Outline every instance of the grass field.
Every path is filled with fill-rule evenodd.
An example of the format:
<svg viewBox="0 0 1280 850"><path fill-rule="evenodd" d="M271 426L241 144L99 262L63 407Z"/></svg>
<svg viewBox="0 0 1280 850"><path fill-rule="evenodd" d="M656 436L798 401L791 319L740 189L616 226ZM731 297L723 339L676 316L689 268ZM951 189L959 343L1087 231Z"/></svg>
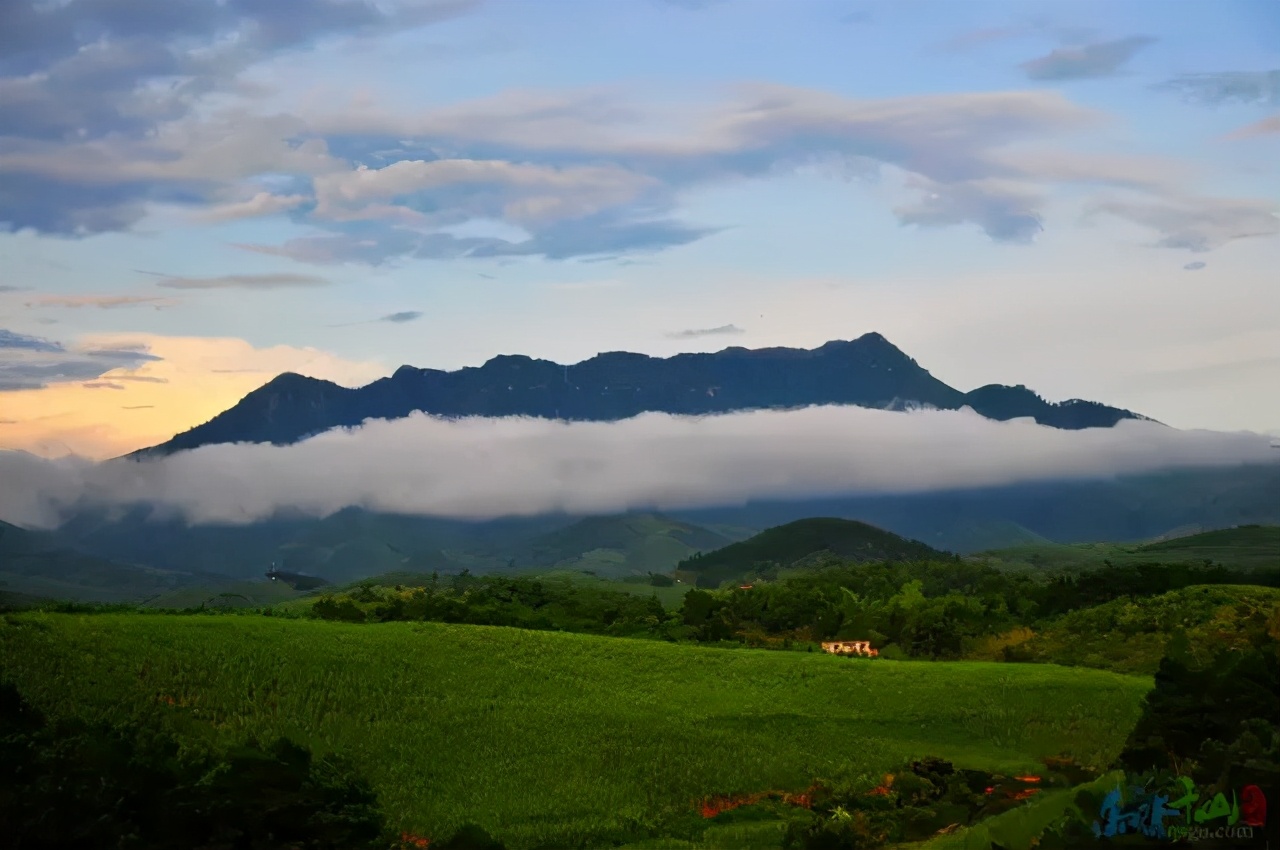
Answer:
<svg viewBox="0 0 1280 850"><path fill-rule="evenodd" d="M397 623L369 626L251 616L93 615L26 613L6 616L0 626L0 665L39 707L54 715L98 718L155 713L188 736L230 744L250 734L291 736L319 750L347 753L373 782L396 828L444 836L466 821L476 821L514 848L604 842L692 808L703 795L803 788L816 778L840 780L880 774L915 756L939 755L966 767L1005 771L1031 770L1042 755L1066 754L1100 767L1116 754L1136 720L1151 679L1045 665L863 661L814 654L720 649L580 635L429 623Z"/></svg>

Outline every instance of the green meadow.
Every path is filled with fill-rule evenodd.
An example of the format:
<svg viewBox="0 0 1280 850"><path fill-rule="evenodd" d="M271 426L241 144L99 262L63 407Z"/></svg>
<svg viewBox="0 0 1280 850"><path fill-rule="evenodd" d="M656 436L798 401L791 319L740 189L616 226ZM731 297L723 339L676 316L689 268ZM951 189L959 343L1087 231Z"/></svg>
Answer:
<svg viewBox="0 0 1280 850"><path fill-rule="evenodd" d="M512 847L605 845L690 814L701 796L804 789L816 779L854 781L883 773L914 757L940 756L963 767L1008 772L1034 770L1043 756L1065 755L1102 769L1116 756L1136 721L1151 678L1041 664L895 662L842 659L815 653L715 648L642 640L423 622L368 625L241 615L67 614L30 612L6 616L0 626L0 667L38 707L51 715L96 720L154 718L198 746L286 735L320 752L337 751L351 758L372 783L394 827L429 836L447 835L465 822L476 822Z"/></svg>

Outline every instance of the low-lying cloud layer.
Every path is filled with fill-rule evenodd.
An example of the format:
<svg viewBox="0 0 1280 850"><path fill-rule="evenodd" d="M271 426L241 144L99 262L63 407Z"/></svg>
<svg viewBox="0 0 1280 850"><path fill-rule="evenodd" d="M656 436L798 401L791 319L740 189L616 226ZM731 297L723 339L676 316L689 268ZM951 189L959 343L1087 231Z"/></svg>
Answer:
<svg viewBox="0 0 1280 850"><path fill-rule="evenodd" d="M1267 437L1254 434L1175 430L1152 422L1126 421L1111 429L1055 430L1025 420L997 423L967 410L902 413L849 407L814 407L796 411L760 411L696 418L651 413L618 423L568 423L521 418L444 420L421 415L328 432L294 446L242 445L209 446L157 460L94 463L81 459L44 460L22 452L0 452L0 519L30 525L53 526L72 505L155 503L196 523L248 523L287 509L321 517L351 505L382 511L479 519L560 511L587 514L642 508L665 510L741 503L748 500L798 498L863 493L899 493L1002 485L1033 480L1102 478L1172 468L1275 461Z"/></svg>

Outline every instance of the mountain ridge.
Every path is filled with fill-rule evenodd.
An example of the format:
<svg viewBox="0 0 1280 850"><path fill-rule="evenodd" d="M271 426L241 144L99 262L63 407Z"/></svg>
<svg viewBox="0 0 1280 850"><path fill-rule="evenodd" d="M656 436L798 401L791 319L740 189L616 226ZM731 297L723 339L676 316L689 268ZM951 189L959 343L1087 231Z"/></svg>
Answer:
<svg viewBox="0 0 1280 850"><path fill-rule="evenodd" d="M1048 402L1023 385L988 384L965 394L942 382L877 332L850 340L833 340L813 349L728 347L717 352L679 354L664 358L623 351L605 352L571 365L519 355L499 354L479 366L447 371L402 365L391 375L354 389L287 371L254 390L225 412L160 444L126 455L132 458L164 455L205 445L242 442L287 445L333 428L358 426L368 419L400 419L417 411L440 416L524 416L572 421L618 421L646 412L697 415L830 404L897 410L917 406L954 410L969 406L985 417L1000 420L1029 417L1043 425L1065 429L1113 426L1122 419L1146 419L1130 411L1089 401Z"/></svg>

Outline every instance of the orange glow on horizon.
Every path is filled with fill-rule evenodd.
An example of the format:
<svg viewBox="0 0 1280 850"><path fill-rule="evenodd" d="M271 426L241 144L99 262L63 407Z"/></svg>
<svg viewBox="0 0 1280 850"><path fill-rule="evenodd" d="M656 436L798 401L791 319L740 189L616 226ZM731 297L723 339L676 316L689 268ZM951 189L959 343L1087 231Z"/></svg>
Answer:
<svg viewBox="0 0 1280 850"><path fill-rule="evenodd" d="M99 334L80 339L80 349L132 346L161 358L130 370L116 368L91 381L59 382L40 389L8 391L0 395L5 415L0 420L0 449L20 450L48 458L73 454L98 460L114 457L164 441L219 414L282 372L292 371L350 386L362 385L385 375L387 371L378 363L347 361L316 349L281 346L259 349L244 340L229 338L167 337L144 334Z"/></svg>

